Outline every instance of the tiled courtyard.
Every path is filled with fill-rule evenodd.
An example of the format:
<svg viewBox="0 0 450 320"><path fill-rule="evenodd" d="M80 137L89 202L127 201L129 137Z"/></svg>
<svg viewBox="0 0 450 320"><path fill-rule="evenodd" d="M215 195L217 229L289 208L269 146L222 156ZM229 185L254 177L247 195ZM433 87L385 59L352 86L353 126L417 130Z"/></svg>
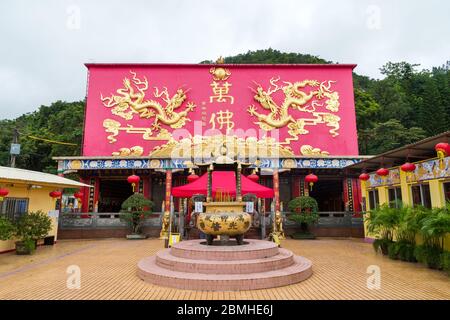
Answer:
<svg viewBox="0 0 450 320"><path fill-rule="evenodd" d="M450 299L450 280L443 272L431 270L421 265L392 260L374 253L371 245L355 239L284 240L282 246L312 260L314 275L306 281L293 285L271 289L235 292L202 292L181 290L155 286L144 282L136 276L136 264L143 257L155 254L163 245L161 240L128 241L124 239L107 239L86 241L73 240L59 241L54 247L40 247L33 256L20 256L10 253L0 255L0 299L195 299L357 299ZM66 283L69 276L66 269L73 264L81 268L81 289L68 289ZM368 273L367 268L372 265L379 266L381 271L381 287L377 290L367 288Z"/></svg>

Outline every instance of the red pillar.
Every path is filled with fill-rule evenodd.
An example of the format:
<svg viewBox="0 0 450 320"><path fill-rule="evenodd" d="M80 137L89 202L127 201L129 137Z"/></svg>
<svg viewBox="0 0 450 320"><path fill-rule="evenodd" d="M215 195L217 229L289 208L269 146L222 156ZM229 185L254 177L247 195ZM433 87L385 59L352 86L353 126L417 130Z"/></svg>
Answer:
<svg viewBox="0 0 450 320"><path fill-rule="evenodd" d="M298 176L295 176L293 177L292 192L293 198L299 197L301 194L301 189L300 191L301 185L300 178L302 177Z"/></svg>
<svg viewBox="0 0 450 320"><path fill-rule="evenodd" d="M96 177L94 180L95 185L94 190L94 200L93 198L94 206L94 212L98 212L99 193L100 185L100 178Z"/></svg>
<svg viewBox="0 0 450 320"><path fill-rule="evenodd" d="M165 190L165 212L170 212L170 200L171 196L172 180L172 172L169 168L167 171L166 169L166 181Z"/></svg>
<svg viewBox="0 0 450 320"><path fill-rule="evenodd" d="M353 192L354 206L354 210L357 216L360 216L361 208L362 196L361 191L361 187L359 179L353 178Z"/></svg>
<svg viewBox="0 0 450 320"><path fill-rule="evenodd" d="M280 210L279 190L279 177L278 170L276 167L273 171L273 185L274 189L275 205L275 212L279 212Z"/></svg>
<svg viewBox="0 0 450 320"><path fill-rule="evenodd" d="M150 182L151 176L149 175L150 176L146 176L143 180L143 194L145 198L150 199L151 193L151 186Z"/></svg>

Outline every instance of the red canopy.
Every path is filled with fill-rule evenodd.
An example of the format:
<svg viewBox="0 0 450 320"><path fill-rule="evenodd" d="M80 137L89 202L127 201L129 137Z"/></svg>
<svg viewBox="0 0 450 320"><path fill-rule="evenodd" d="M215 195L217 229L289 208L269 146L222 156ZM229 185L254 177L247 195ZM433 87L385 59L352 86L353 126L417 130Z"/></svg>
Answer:
<svg viewBox="0 0 450 320"><path fill-rule="evenodd" d="M236 196L236 183L235 172L231 171L212 171L212 192L214 197L216 191L220 191L224 193L228 193L232 196ZM190 197L196 194L200 194L207 195L207 174L203 174L200 178L193 182L182 186L172 188L172 195L175 197ZM274 193L273 189L261 185L252 181L243 175L241 173L241 191L243 195L250 193L254 194L258 197L263 198L270 198L274 197Z"/></svg>

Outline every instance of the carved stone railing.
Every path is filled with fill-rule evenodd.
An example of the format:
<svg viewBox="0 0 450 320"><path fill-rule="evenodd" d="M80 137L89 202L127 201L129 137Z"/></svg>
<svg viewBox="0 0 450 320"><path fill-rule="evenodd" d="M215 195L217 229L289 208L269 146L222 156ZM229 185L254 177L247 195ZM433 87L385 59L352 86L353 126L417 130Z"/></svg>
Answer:
<svg viewBox="0 0 450 320"><path fill-rule="evenodd" d="M58 224L60 229L84 229L107 228L123 228L128 226L126 221L121 221L120 217L120 213L62 213L59 218ZM161 227L161 213L154 213L146 219L143 225L145 227ZM85 216L89 215L89 217Z"/></svg>
<svg viewBox="0 0 450 320"><path fill-rule="evenodd" d="M363 218L358 217L354 217L354 212L319 212L319 219L315 226L321 228L334 227L332 228L339 227L362 227L363 223ZM285 226L289 227L293 227L299 224L289 219L289 216L294 213L288 212L284 212L283 214L285 217L284 222Z"/></svg>

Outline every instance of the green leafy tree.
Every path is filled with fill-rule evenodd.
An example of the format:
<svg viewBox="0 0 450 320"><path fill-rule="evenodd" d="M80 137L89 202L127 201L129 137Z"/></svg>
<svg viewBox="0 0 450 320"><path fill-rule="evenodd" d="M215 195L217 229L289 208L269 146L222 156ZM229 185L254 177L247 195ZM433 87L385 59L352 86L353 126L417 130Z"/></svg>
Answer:
<svg viewBox="0 0 450 320"><path fill-rule="evenodd" d="M133 234L140 234L143 221L151 214L150 210L154 203L151 200L147 199L140 193L135 193L125 200L122 204L122 208L120 216L120 219L127 222L130 226Z"/></svg>

